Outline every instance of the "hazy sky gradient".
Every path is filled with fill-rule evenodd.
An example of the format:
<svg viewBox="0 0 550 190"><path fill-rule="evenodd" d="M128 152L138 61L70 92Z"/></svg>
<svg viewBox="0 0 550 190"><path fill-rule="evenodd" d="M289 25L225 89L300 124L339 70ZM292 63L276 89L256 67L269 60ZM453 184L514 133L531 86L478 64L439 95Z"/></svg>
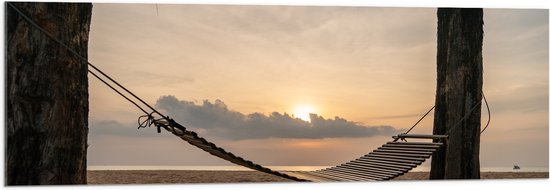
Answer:
<svg viewBox="0 0 550 190"><path fill-rule="evenodd" d="M325 120L334 120L338 117L353 125L354 130L366 126L390 126L400 131L409 127L434 104L436 75L436 8L316 7L262 6L160 5L157 17L155 5L141 4L94 4L90 40L90 61L106 71L152 104L167 95L196 107L204 106L203 99L211 102L222 101L230 113L245 116L256 113L269 117L274 112L291 114L298 105L312 105ZM548 166L548 10L485 9L484 64L484 91L490 103L492 114L491 126L481 137L481 154L482 166L509 166L516 164L527 166ZM154 129L135 130L138 110L94 79L90 79L90 132L89 165L202 165L227 163L191 146L168 133L156 134ZM236 124L231 134L215 132L201 125L213 121L201 121L184 115L177 118L179 122L196 128L200 134L233 152L262 164L273 165L331 165L350 160L367 153L390 139L391 134L381 133L377 136L365 136L349 138L331 136L327 133L317 138L298 138L267 132L247 135L273 138L232 138L234 134L251 132ZM413 133L430 133L433 117L429 116ZM164 109L168 113L178 116L177 110Z"/></svg>

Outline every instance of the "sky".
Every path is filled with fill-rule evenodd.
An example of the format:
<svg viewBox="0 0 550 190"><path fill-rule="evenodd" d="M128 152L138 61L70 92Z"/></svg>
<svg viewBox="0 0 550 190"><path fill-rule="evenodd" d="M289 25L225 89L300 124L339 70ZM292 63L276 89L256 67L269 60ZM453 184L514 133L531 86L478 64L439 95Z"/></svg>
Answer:
<svg viewBox="0 0 550 190"><path fill-rule="evenodd" d="M167 5L156 4L108 4L94 3L89 45L89 60L142 98L182 124L229 151L263 165L333 165L345 162L366 154L410 127L434 104L436 76L436 39L437 25L436 8L335 7L305 6ZM548 166L548 10L522 9L485 9L483 53L484 69L484 91L491 108L491 124L481 137L481 167ZM137 129L137 119L141 114L139 110L90 76L90 96L88 165L230 165L230 163L214 157L166 132L158 134L154 128ZM431 114L410 133L431 134L433 120ZM482 126L487 120L486 111L482 111Z"/></svg>

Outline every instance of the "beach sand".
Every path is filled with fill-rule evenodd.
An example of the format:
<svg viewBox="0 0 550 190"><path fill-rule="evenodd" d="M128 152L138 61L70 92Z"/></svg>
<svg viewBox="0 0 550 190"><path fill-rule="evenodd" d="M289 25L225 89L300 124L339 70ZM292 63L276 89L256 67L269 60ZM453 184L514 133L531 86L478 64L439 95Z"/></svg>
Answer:
<svg viewBox="0 0 550 190"><path fill-rule="evenodd" d="M170 184L197 183L235 183L272 182L294 182L291 180L254 171L196 171L174 170L95 170L93 171L88 171L88 184ZM549 172L481 172L481 179L511 179L534 178L549 178ZM393 180L428 180L429 172L410 172Z"/></svg>
<svg viewBox="0 0 550 190"><path fill-rule="evenodd" d="M481 174L480 178L483 179L516 179L537 178L544 178L548 179L549 177L549 173L547 172L481 172ZM429 178L429 172L409 172L411 173L407 173L402 176L400 176L393 180L428 180Z"/></svg>

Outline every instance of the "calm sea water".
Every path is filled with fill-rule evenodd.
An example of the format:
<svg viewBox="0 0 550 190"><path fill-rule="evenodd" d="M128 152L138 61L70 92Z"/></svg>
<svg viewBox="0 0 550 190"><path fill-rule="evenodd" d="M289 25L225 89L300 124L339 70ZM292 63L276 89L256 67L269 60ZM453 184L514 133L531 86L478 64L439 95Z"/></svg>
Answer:
<svg viewBox="0 0 550 190"><path fill-rule="evenodd" d="M480 168L481 172L547 172L549 171L549 167L547 166L533 167L521 167L521 169L516 169L518 170L513 169L513 166L509 166L511 167L482 167ZM415 168L411 171L416 172L428 172L430 171L430 167L428 166L421 166L417 168Z"/></svg>
<svg viewBox="0 0 550 190"><path fill-rule="evenodd" d="M164 165L154 166L127 166L103 165L97 166L91 165L93 166L88 166L88 170L198 170L221 171L251 171L253 170L244 167L238 166L168 166ZM481 170L483 172L548 172L549 170L548 166L538 167L522 167L518 170L514 170L512 166L508 167L482 167ZM326 168L331 166L266 166L269 168L274 170L285 171L309 171L321 169ZM412 169L413 172L426 172L430 170L430 167L421 167Z"/></svg>
<svg viewBox="0 0 550 190"><path fill-rule="evenodd" d="M118 165L119 166L111 165L102 165L100 166L88 166L88 170L197 170L220 171L252 171L251 169L240 166L170 166L164 165L146 166L142 165L136 166L130 166L126 165L122 166ZM329 166L266 166L269 168L274 170L285 171L308 171L322 169Z"/></svg>

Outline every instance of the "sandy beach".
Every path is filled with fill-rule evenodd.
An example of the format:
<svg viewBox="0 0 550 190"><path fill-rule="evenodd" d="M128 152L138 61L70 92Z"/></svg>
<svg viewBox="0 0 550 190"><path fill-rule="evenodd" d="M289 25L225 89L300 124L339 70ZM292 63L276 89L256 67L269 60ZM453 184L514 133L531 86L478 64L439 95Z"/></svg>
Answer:
<svg viewBox="0 0 550 190"><path fill-rule="evenodd" d="M234 183L273 182L292 182L294 181L254 171L202 171L170 170L97 170L93 171L88 171L88 184L156 184L160 183L167 184L198 183ZM536 178L549 178L549 172L481 172L481 179L513 179ZM410 172L393 180L428 180L428 172Z"/></svg>

